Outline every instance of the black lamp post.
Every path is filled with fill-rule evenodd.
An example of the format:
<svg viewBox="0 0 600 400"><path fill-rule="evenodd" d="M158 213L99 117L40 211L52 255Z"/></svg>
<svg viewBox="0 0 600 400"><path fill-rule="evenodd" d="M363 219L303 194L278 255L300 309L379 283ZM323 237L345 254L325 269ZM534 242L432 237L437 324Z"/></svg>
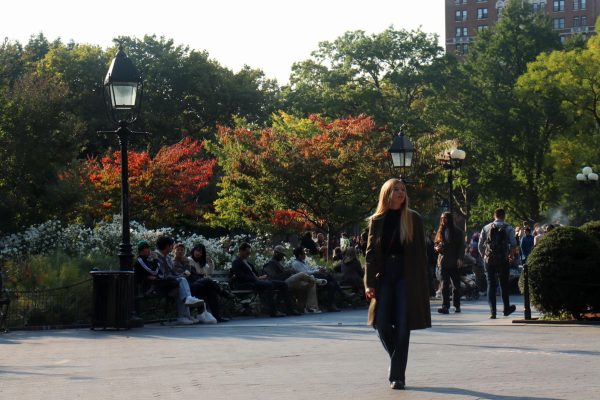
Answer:
<svg viewBox="0 0 600 400"><path fill-rule="evenodd" d="M585 202L584 206L585 210L585 218L589 221L592 216L591 214L592 204L590 196L588 192L592 187L592 185L597 183L599 178L598 174L594 172L592 168L587 166L583 168L582 167L582 171L576 175L576 179L579 183L585 190Z"/></svg>
<svg viewBox="0 0 600 400"><path fill-rule="evenodd" d="M453 211L453 170L456 168L460 168L461 165L466 156L466 152L462 150L458 149L453 149L448 152L446 157L440 160L441 163L444 169L448 170L448 191L449 189L448 198L448 210L452 215Z"/></svg>
<svg viewBox="0 0 600 400"><path fill-rule="evenodd" d="M132 271L133 254L130 239L129 204L128 169L128 146L130 135L137 132L132 131L127 127L137 120L141 110L142 88L142 79L136 68L124 52L122 44L119 42L119 48L115 57L112 61L104 81L104 96L107 112L111 121L119 126L116 131L101 132L103 133L114 133L119 137L121 156L121 182L122 186L121 195L122 241L119 247L120 271Z"/></svg>
<svg viewBox="0 0 600 400"><path fill-rule="evenodd" d="M402 130L401 130L394 139L392 144L389 150L390 155L391 153L392 163L394 168L401 168L402 172L399 179L407 180L404 177L405 170L412 166L412 162L415 148L411 141L403 134Z"/></svg>

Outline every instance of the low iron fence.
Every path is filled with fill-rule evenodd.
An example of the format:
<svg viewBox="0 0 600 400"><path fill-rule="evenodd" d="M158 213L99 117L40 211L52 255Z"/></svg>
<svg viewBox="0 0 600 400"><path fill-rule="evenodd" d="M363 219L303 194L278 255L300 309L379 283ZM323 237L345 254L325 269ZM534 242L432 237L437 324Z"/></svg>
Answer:
<svg viewBox="0 0 600 400"><path fill-rule="evenodd" d="M77 283L57 288L34 290L7 290L6 294L10 300L7 312L6 326L10 329L49 329L67 327L89 326L92 312L92 279L88 278Z"/></svg>

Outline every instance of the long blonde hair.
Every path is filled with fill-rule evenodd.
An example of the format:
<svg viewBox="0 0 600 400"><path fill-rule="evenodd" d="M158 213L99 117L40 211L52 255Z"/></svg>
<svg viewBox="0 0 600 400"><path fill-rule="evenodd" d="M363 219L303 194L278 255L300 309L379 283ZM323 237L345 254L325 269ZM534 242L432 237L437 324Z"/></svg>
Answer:
<svg viewBox="0 0 600 400"><path fill-rule="evenodd" d="M392 178L385 182L382 186L380 191L378 204L375 213L368 219L372 220L381 218L388 212L393 191L394 185L398 183L402 185L406 189L404 182L396 178ZM400 235L401 243L405 243L412 242L413 238L413 224L412 217L410 213L408 193L406 194L405 199L400 209Z"/></svg>

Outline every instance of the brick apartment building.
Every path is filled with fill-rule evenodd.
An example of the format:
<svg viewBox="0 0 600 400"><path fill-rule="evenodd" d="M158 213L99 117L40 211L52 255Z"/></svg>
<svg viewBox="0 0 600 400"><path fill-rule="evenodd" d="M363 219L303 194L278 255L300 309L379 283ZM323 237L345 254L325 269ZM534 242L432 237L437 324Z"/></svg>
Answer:
<svg viewBox="0 0 600 400"><path fill-rule="evenodd" d="M496 1L490 0L446 0L445 5L446 33L446 51L464 54L468 52L469 43L471 43L479 31L487 29L495 24L506 1L500 0ZM534 11L544 12L552 18L553 27L559 33L562 40L575 33L580 33L586 37L593 33L596 18L600 12L600 0L521 0L530 3Z"/></svg>

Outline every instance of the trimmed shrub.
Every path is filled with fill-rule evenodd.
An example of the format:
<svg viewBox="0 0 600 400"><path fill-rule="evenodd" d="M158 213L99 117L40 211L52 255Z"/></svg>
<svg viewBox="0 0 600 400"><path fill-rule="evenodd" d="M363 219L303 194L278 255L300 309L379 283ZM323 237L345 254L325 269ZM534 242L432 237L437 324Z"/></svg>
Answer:
<svg viewBox="0 0 600 400"><path fill-rule="evenodd" d="M581 319L581 314L590 308L596 308L600 286L600 265L598 258L600 247L598 243L582 230L572 227L558 227L542 238L529 257L528 262L530 274L530 287L532 303L542 312L556 315L564 311L569 312L574 318Z"/></svg>
<svg viewBox="0 0 600 400"><path fill-rule="evenodd" d="M594 239L600 246L600 220L595 220L597 221L591 221L586 223L579 228L586 233Z"/></svg>

